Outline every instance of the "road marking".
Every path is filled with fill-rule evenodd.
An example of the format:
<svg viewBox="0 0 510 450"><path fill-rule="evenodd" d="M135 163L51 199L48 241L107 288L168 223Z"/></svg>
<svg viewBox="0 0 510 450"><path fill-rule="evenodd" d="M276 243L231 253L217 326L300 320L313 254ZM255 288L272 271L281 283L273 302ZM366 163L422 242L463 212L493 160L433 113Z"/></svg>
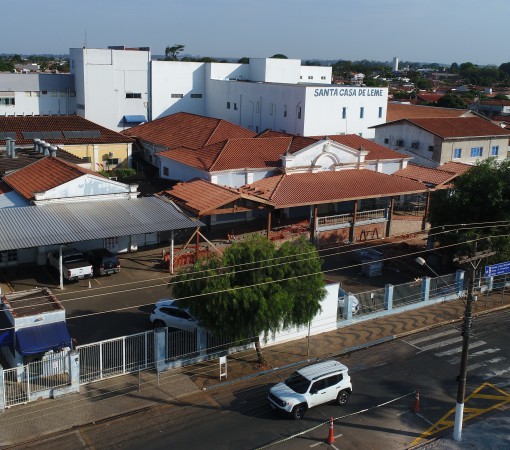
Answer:
<svg viewBox="0 0 510 450"><path fill-rule="evenodd" d="M463 422L467 421L482 414L502 406L510 402L510 394L487 382L485 382L466 398L464 403L465 405L464 409ZM434 424L411 443L408 447L413 447L423 440L431 437L441 431L450 428L454 426L454 420L451 420L455 417L456 407L450 410ZM489 407L484 409L478 408L473 408L467 405L470 399L477 399L494 400L496 403ZM482 390L489 393L481 393Z"/></svg>
<svg viewBox="0 0 510 450"><path fill-rule="evenodd" d="M506 374L506 373L510 372L510 368L506 368L508 369L496 370L498 371L492 371L492 373L484 379L488 379Z"/></svg>
<svg viewBox="0 0 510 450"><path fill-rule="evenodd" d="M437 342L433 344L426 345L422 347L421 348L422 351L426 351L447 346L451 344L457 343L462 341L463 340L462 336L459 336L454 338L442 341Z"/></svg>
<svg viewBox="0 0 510 450"><path fill-rule="evenodd" d="M468 372L471 371L472 371L484 366L484 364L482 363L474 363L476 364L468 365L467 368Z"/></svg>
<svg viewBox="0 0 510 450"><path fill-rule="evenodd" d="M461 347L456 347L442 352L436 353L435 352L435 356L439 357L448 356L456 353L460 353L462 351L462 347L460 346ZM482 341L477 341L470 344L470 349L472 349L486 344Z"/></svg>
<svg viewBox="0 0 510 450"><path fill-rule="evenodd" d="M494 353L500 351L500 349L498 348L489 348L471 354L468 356L473 357L478 356L486 354ZM473 348L471 345L470 348Z"/></svg>
<svg viewBox="0 0 510 450"><path fill-rule="evenodd" d="M450 329L436 334L427 336L416 339L410 340L406 340L404 341L410 344L413 345L426 341L430 341L431 339L435 339L441 337L446 336L460 332L456 329Z"/></svg>

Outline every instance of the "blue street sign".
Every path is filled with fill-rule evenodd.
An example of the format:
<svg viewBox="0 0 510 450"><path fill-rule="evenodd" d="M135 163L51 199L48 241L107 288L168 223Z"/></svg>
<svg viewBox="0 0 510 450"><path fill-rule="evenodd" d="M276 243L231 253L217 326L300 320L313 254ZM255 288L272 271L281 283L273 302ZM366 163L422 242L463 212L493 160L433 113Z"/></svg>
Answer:
<svg viewBox="0 0 510 450"><path fill-rule="evenodd" d="M485 266L485 277L492 277L500 275L509 274L510 272L510 260L509 262L505 262L493 265Z"/></svg>

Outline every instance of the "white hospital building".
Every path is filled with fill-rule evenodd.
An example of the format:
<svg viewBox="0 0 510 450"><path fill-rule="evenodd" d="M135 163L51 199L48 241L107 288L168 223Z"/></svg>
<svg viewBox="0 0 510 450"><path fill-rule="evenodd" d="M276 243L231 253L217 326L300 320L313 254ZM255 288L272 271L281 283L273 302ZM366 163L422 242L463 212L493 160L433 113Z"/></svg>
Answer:
<svg viewBox="0 0 510 450"><path fill-rule="evenodd" d="M52 110L52 114L77 114L91 121L116 131L120 131L138 124L178 112L185 112L227 120L257 133L268 128L302 136L357 134L370 139L375 137L373 126L386 122L388 89L331 84L333 68L320 66L302 66L298 59L251 58L249 64L229 63L210 63L171 61L153 61L148 47L129 48L118 46L104 49L70 48L71 74L60 92L70 92L69 81L74 85L73 99L63 108ZM2 102L1 95L7 91L12 98L12 89L5 85L5 74L0 74L0 115L48 114L48 111L29 110L17 101ZM27 94L19 92L20 98Z"/></svg>

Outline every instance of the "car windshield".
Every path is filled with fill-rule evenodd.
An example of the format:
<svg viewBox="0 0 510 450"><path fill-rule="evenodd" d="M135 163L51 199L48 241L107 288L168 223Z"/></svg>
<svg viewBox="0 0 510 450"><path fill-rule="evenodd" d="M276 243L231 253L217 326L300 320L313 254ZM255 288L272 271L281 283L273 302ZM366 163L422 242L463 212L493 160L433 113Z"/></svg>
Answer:
<svg viewBox="0 0 510 450"><path fill-rule="evenodd" d="M310 385L310 381L301 375L297 372L294 372L285 382L286 385L293 390L298 393L303 394L307 392Z"/></svg>

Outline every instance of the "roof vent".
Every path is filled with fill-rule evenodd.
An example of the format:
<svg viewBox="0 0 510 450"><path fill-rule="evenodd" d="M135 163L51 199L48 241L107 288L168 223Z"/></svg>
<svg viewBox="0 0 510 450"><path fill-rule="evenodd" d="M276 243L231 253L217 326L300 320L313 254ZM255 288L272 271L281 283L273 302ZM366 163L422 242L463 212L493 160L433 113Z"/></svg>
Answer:
<svg viewBox="0 0 510 450"><path fill-rule="evenodd" d="M49 143L45 142L42 144L44 155L47 156L50 154L49 148L50 150L51 145Z"/></svg>
<svg viewBox="0 0 510 450"><path fill-rule="evenodd" d="M55 146L50 146L49 149L50 156L55 157L57 156L57 147Z"/></svg>

